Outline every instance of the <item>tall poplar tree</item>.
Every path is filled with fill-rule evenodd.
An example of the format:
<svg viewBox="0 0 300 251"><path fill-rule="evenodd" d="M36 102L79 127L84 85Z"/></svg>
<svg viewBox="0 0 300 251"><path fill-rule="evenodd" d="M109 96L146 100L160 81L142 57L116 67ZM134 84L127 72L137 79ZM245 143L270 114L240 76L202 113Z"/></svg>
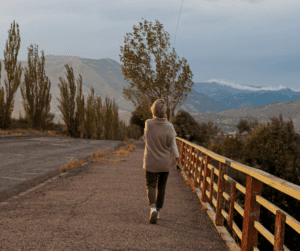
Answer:
<svg viewBox="0 0 300 251"><path fill-rule="evenodd" d="M110 100L107 95L105 99L104 110L104 122L103 120L104 128L104 140L111 140L112 138L112 131L113 133L112 126L112 121L113 117L112 104L111 100Z"/></svg>
<svg viewBox="0 0 300 251"><path fill-rule="evenodd" d="M79 131L82 132L84 131L84 122L85 110L85 106L84 97L82 93L82 78L80 74L77 82L79 86L76 99L77 108L79 124Z"/></svg>
<svg viewBox="0 0 300 251"><path fill-rule="evenodd" d="M119 140L124 140L126 134L127 128L127 127L124 121L122 120L120 121L119 122L119 129L120 135L121 135Z"/></svg>
<svg viewBox="0 0 300 251"><path fill-rule="evenodd" d="M5 69L7 73L7 77L4 81L6 89L6 102L3 97L5 96L3 86L0 90L0 129L8 129L11 124L11 116L14 106L14 96L20 84L22 72L21 63L17 66L17 59L21 40L19 32L19 26L17 22L17 34L15 28L15 21L12 22L11 28L8 32L8 39L6 42L6 46L4 52L4 61ZM1 67L1 61L0 63L0 69ZM1 76L1 69L0 74Z"/></svg>
<svg viewBox="0 0 300 251"><path fill-rule="evenodd" d="M112 110L113 114L112 125L112 130L113 138L114 140L118 140L119 136L119 122L118 124L119 120L118 107L116 104L115 99L113 99Z"/></svg>
<svg viewBox="0 0 300 251"><path fill-rule="evenodd" d="M125 99L132 101L135 107L144 107L138 112L142 112L147 119L153 117L149 111L151 106L156 99L161 98L167 101L168 112L170 109L170 105L171 88L174 65L174 88L172 104L172 116L173 118L175 109L186 101L188 92L192 92L193 81L192 80L193 75L185 57L180 60L173 47L172 53L167 51L170 46L168 32L163 31L163 26L157 19L154 27L151 22L144 21L144 25L141 21L138 26L133 26L133 33L127 33L124 42L124 47L120 46L121 50L120 59L122 63L122 72L127 80L130 80L130 87L122 89ZM154 66L151 65L153 61Z"/></svg>
<svg viewBox="0 0 300 251"><path fill-rule="evenodd" d="M89 94L89 96L87 100L85 111L84 128L87 139L91 139L93 137L95 128L95 101L94 92L94 88L91 88L91 94Z"/></svg>
<svg viewBox="0 0 300 251"><path fill-rule="evenodd" d="M50 114L50 104L52 96L50 93L51 82L45 73L44 66L45 68L45 62L44 51L41 51L42 55L40 60L38 53L38 47L36 44L34 49L32 43L29 49L28 47L28 67L25 67L24 80L21 90L22 97L24 101L23 104L26 115L28 118L29 125L34 129L40 130L45 128L47 124L53 122L54 114Z"/></svg>
<svg viewBox="0 0 300 251"><path fill-rule="evenodd" d="M82 97L82 77L80 74L76 81L77 81L77 86L78 88L76 100L76 105L75 102L75 96L76 90L74 73L73 72L73 68L66 64L65 66L67 71L66 75L67 81L61 77L59 79L61 83L57 85L59 86L61 98L59 99L57 98L60 104L58 107L63 115L63 119L67 127L67 132L70 137L74 137L76 138L80 137L79 125L82 125L82 119L84 116L84 97Z"/></svg>
<svg viewBox="0 0 300 251"><path fill-rule="evenodd" d="M94 134L96 139L102 139L103 137L104 126L103 124L104 114L103 116L104 109L102 103L102 99L100 96L96 98L96 100L94 110L94 117L95 121L94 126Z"/></svg>

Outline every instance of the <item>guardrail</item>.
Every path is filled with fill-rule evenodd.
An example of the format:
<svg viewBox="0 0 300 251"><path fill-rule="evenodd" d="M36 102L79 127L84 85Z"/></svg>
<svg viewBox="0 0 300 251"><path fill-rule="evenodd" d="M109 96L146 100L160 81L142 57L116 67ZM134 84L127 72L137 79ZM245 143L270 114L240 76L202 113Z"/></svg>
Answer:
<svg viewBox="0 0 300 251"><path fill-rule="evenodd" d="M259 250L257 246L258 240L258 231L274 246L275 251L289 250L284 244L284 233L285 223L292 227L296 232L300 234L300 223L287 213L261 196L262 186L262 182L300 201L300 187L263 171L258 169L247 166L212 152L206 149L176 136L176 141L180 157L180 168L186 173L191 185L195 188L202 203L208 201L212 202L216 209L212 218L216 226L224 226L224 219L226 219L228 227L235 232L241 241L240 251ZM274 235L267 230L259 221L260 205L261 205L276 215L275 227L275 231ZM227 175L229 166L247 175L246 184L246 188ZM239 229L233 219L234 208L243 218L243 230ZM236 192L236 188L245 195L244 209L235 202ZM219 167L217 168L210 164L212 159L214 159L219 162ZM225 210L225 198L230 203L228 214ZM230 194L226 193L227 181L231 186ZM218 175L218 185L214 181L214 175ZM213 197L213 190L217 191L217 198Z"/></svg>

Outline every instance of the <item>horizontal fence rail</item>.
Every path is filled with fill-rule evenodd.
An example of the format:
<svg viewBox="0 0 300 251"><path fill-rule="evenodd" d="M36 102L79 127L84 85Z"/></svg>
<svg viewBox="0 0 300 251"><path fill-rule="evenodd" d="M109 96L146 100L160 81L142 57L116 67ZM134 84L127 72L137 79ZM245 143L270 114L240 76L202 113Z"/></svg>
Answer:
<svg viewBox="0 0 300 251"><path fill-rule="evenodd" d="M241 239L241 251L259 250L257 246L258 240L258 232L262 234L274 247L275 251L284 250L289 250L284 244L284 227L286 223L300 235L300 222L261 196L262 188L263 183L268 185L300 201L300 186L291 183L258 169L241 164L225 157L212 152L200 146L178 137L175 138L180 156L180 168L186 173L191 185L195 188L199 189L201 196L200 201L205 202L209 201L216 207L214 218L214 222L216 226L223 226L226 219L228 227ZM275 225L275 234L270 233L259 221L260 205L266 208L276 216ZM246 188L228 176L228 168L230 167L247 175L246 182ZM239 229L233 219L233 214L234 208L243 218L243 230ZM245 195L244 209L235 202L236 189ZM212 158L220 163L217 169L211 163ZM225 200L229 201L229 212L225 212ZM227 182L231 185L230 194L226 193ZM214 181L215 174L218 178L218 185ZM217 199L213 195L214 190L217 194Z"/></svg>

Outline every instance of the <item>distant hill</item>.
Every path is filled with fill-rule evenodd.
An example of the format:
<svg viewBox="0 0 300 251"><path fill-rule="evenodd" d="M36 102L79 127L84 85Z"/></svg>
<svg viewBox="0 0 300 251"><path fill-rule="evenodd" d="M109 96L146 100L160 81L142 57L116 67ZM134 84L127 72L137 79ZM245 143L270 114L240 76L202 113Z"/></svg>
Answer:
<svg viewBox="0 0 300 251"><path fill-rule="evenodd" d="M196 121L201 122L206 122L210 120L218 124L224 131L229 132L238 131L236 127L235 127L241 118L250 121L257 120L265 123L270 122L270 118L274 116L278 118L279 114L281 113L283 117L283 120L292 120L294 124L295 131L299 131L300 127L300 99L289 102L278 102L273 104L269 104L261 107L249 107L241 109L235 109L224 111L217 113L201 113L192 115Z"/></svg>
<svg viewBox="0 0 300 251"><path fill-rule="evenodd" d="M194 90L192 90L193 92L192 94L190 93L187 94L187 100L181 107L180 105L180 109L187 111L191 114L196 113L214 113L223 111L228 109L226 106L219 102L209 97Z"/></svg>

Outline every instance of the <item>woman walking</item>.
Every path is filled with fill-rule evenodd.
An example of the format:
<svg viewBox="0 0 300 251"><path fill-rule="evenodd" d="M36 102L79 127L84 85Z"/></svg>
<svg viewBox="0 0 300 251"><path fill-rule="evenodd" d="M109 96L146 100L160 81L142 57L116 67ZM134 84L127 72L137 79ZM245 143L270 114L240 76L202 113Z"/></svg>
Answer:
<svg viewBox="0 0 300 251"><path fill-rule="evenodd" d="M161 99L157 99L153 104L151 108L153 119L146 120L143 138L146 144L144 153L143 168L145 171L146 186L149 206L150 206L150 216L149 223L156 223L159 218L159 211L163 207L166 183L167 181L172 161L172 154L179 163L179 155L176 143L176 133L173 124L167 121L167 106L165 101Z"/></svg>

